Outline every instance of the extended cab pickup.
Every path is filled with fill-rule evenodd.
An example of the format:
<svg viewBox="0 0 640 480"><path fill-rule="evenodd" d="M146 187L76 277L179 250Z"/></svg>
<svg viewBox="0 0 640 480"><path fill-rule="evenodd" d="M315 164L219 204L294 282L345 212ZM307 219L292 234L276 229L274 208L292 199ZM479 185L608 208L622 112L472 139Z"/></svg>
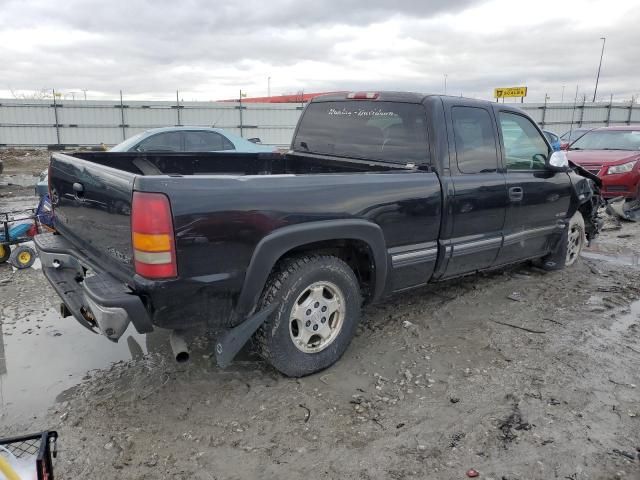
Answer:
<svg viewBox="0 0 640 480"><path fill-rule="evenodd" d="M141 334L160 326L178 332L200 324L220 330L215 348L219 365L226 365L252 335L265 359L286 375L301 376L328 367L344 353L356 329L362 304L376 301L392 293L467 274L532 259L549 270L572 265L586 241L597 234L598 178L577 166L568 164L563 152L553 152L541 130L524 112L509 106L464 98L406 93L382 92L328 95L314 99L303 112L287 155L206 153L132 153L88 152L52 155L49 178L57 233L36 236L44 273L62 299L62 315L72 315L82 324L116 342L131 322Z"/></svg>

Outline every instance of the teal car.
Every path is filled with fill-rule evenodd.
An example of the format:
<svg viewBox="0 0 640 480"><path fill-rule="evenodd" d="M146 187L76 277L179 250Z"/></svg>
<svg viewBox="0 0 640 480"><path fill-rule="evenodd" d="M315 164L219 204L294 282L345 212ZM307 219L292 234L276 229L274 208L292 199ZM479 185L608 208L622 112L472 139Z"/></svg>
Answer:
<svg viewBox="0 0 640 480"><path fill-rule="evenodd" d="M117 152L225 152L250 153L277 153L277 147L259 144L260 140L256 138L249 140L217 128L183 126L185 127L165 127L152 129L136 134L113 147L108 151ZM41 197L48 193L48 173L46 169L41 173L35 188L36 194Z"/></svg>
<svg viewBox="0 0 640 480"><path fill-rule="evenodd" d="M164 127L145 131L131 137L110 149L114 152L148 151L159 152L212 152L216 151L246 153L274 152L275 148L271 146L266 146L229 133L221 129L205 127Z"/></svg>

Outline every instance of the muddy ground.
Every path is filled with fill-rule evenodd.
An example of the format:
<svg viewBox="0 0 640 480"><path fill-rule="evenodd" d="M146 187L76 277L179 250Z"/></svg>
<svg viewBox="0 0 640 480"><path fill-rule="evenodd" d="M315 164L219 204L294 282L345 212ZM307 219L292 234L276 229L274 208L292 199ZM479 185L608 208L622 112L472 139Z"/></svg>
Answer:
<svg viewBox="0 0 640 480"><path fill-rule="evenodd" d="M61 433L55 478L146 479L462 479L471 467L485 479L591 479L640 478L640 224L628 224L604 232L575 267L550 274L527 265L430 286L367 308L357 336L340 362L322 373L301 379L284 378L259 360L249 347L231 367L221 371L210 357L213 343L205 336L199 338L190 364L176 364L171 360L165 331L144 337L128 331L117 346L85 330L71 319L58 318L56 297L39 270L14 271L7 265L0 266L0 345L0 436L52 428ZM0 204L33 202L32 187L0 187ZM21 166L22 159L5 161L5 173L39 173L43 159Z"/></svg>

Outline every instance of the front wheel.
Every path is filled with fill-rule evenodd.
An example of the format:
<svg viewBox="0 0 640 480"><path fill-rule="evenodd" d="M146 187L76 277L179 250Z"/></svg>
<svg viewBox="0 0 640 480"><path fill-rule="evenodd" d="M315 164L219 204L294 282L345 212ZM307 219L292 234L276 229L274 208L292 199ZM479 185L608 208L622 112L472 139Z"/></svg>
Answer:
<svg viewBox="0 0 640 480"><path fill-rule="evenodd" d="M271 277L265 289L261 303L263 307L277 302L278 308L256 333L261 356L284 375L295 377L305 376L329 367L342 356L354 335L360 318L362 298L358 281L350 267L337 257L321 255L299 256L285 260Z"/></svg>
<svg viewBox="0 0 640 480"><path fill-rule="evenodd" d="M579 257L582 250L586 244L586 233L584 219L579 211L572 216L566 229L562 236L560 243L556 251L548 255L542 259L543 268L550 270L556 270L573 265Z"/></svg>

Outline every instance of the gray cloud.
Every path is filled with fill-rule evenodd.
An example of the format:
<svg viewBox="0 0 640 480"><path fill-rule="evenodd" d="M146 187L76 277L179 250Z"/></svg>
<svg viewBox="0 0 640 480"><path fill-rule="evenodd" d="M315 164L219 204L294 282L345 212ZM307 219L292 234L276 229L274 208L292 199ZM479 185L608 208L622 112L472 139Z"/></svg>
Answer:
<svg viewBox="0 0 640 480"><path fill-rule="evenodd" d="M393 2L386 0L325 0L321 2L305 3L293 0L252 0L234 1L186 0L178 2L171 0L139 0L106 2L98 0L68 0L64 2L53 2L45 0L7 0L0 18L0 26L18 25L37 26L43 21L93 31L129 31L134 28L162 35L180 35L217 29L243 31L257 27L287 28L291 27L308 28L323 24L337 24L362 25L383 21L394 15L404 15L422 18L428 18L442 13L460 11L482 0L397 0Z"/></svg>
<svg viewBox="0 0 640 480"><path fill-rule="evenodd" d="M530 87L531 100L541 100L546 92L558 101L562 85L566 86L565 99L573 95L576 83L584 93L592 91L599 52L599 37L607 32L573 27L573 23L551 11L547 22L525 29L515 29L498 21L486 25L489 32L480 35L455 29L456 25L441 15L453 15L479 4L480 0L383 1L333 0L307 5L289 0L231 2L148 0L81 1L7 0L0 11L0 32L14 30L36 31L46 28L52 42L42 41L37 50L26 55L19 45L4 45L1 89L38 89L49 86L64 90L84 88L113 97L121 88L128 94L170 98L179 87L188 98L212 99L230 96L229 92L248 86L254 95L263 95L267 77L274 71L288 72L276 79L274 93L346 89L385 89L442 92L444 73L448 74L448 93L487 97L495 86L525 84ZM640 64L640 34L637 29L640 8L636 8L609 34L600 90L601 94L629 97L640 92ZM357 41L366 28L392 18L401 26L401 42L350 52L345 46ZM401 59L405 67L401 73L389 67L390 60ZM378 73L358 78L360 69ZM322 73L336 70L335 76L327 80ZM60 46L60 39L68 40L67 46Z"/></svg>

